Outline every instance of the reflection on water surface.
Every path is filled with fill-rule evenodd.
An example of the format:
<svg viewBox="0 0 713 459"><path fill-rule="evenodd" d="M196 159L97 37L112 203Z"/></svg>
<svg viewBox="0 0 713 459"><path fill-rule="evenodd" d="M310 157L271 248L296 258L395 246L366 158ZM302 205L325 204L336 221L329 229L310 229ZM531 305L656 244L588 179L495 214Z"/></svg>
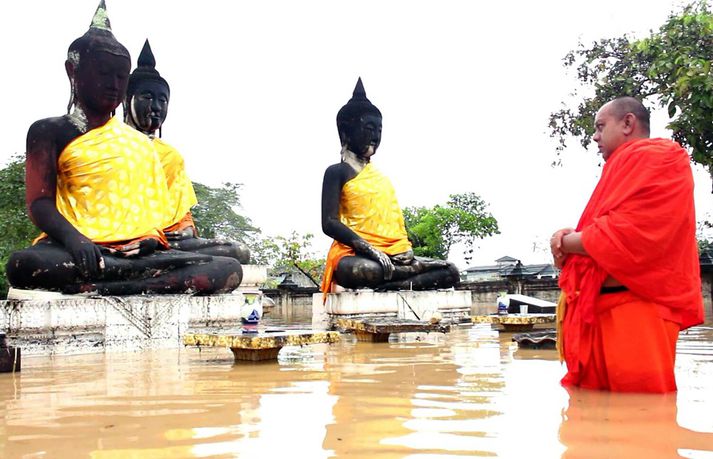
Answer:
<svg viewBox="0 0 713 459"><path fill-rule="evenodd" d="M461 458L472 456L520 458L578 458L601 457L642 458L713 458L713 327L698 327L681 336L677 361L678 394L666 396L613 394L584 391L567 391L557 384L564 372L553 351L524 349L483 325L442 335L401 335L390 343L358 343L347 336L341 344L282 349L279 362L234 365L228 349L186 349L137 353L24 359L22 374L0 374L0 458L44 457L77 458L275 457L297 453L297 457ZM274 315L268 322L277 326L310 322L308 311Z"/></svg>

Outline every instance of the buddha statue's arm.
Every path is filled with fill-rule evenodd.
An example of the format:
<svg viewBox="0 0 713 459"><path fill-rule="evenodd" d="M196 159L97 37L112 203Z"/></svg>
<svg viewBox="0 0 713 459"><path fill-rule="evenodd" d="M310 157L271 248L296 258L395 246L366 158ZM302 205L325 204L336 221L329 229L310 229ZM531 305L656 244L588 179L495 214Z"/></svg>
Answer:
<svg viewBox="0 0 713 459"><path fill-rule="evenodd" d="M394 266L388 255L374 247L341 222L339 215L339 206L342 189L345 183L356 175L353 169L345 163L339 163L329 167L325 172L322 190L322 229L326 235L354 249L356 254L376 261L382 266L384 273L384 279L390 280L394 270Z"/></svg>
<svg viewBox="0 0 713 459"><path fill-rule="evenodd" d="M71 255L83 277L96 276L103 267L104 263L99 247L81 233L58 212L56 205L57 161L59 154L69 142L78 132L62 118L51 118L35 122L28 130L26 156L26 203L29 217L37 227L57 242L60 242Z"/></svg>

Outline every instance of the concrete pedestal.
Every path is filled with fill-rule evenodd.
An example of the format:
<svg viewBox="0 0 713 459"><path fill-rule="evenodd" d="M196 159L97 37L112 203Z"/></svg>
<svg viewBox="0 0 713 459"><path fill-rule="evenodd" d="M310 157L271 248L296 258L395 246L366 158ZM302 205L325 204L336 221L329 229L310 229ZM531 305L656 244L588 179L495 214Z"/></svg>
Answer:
<svg viewBox="0 0 713 459"><path fill-rule="evenodd" d="M500 330L506 332L524 332L531 331L535 325L546 324L553 324L556 320L556 314L517 314L497 315L492 315L474 316L472 320L474 324L483 323L487 323Z"/></svg>
<svg viewBox="0 0 713 459"><path fill-rule="evenodd" d="M71 354L97 352L108 350L138 350L148 348L178 347L181 343L180 337L192 328L232 327L241 323L241 307L244 303L243 294L234 294L196 297L185 295L138 296L54 299L50 300L9 300L0 302L0 327L8 336L12 346L21 347L26 355L39 354Z"/></svg>
<svg viewBox="0 0 713 459"><path fill-rule="evenodd" d="M325 302L322 293L313 294L312 319L312 327L318 329L332 329L340 319L379 318L390 318L428 322L455 323L470 322L471 295L469 291L449 290L407 291L375 292L371 290L358 290L327 294Z"/></svg>
<svg viewBox="0 0 713 459"><path fill-rule="evenodd" d="M277 332L263 331L256 333L229 332L225 333L198 333L185 335L183 339L184 344L194 346L223 347L231 348L236 362L243 361L253 361L275 360L283 346L302 346L311 344L330 343L335 343L339 341L339 333L330 331L331 332L304 330L290 330Z"/></svg>
<svg viewBox="0 0 713 459"><path fill-rule="evenodd" d="M181 336L195 329L219 329L239 325L242 319L256 309L262 315L261 299L262 295L257 286L265 281L267 274L265 266L244 265L244 283L234 292L229 294L205 296L177 295L144 295L107 297L80 295L65 295L55 292L10 289L7 301L0 301L0 332L6 333L11 345L22 348L24 355L42 354L46 355L102 352L110 350L131 351L149 348L165 348L181 346Z"/></svg>

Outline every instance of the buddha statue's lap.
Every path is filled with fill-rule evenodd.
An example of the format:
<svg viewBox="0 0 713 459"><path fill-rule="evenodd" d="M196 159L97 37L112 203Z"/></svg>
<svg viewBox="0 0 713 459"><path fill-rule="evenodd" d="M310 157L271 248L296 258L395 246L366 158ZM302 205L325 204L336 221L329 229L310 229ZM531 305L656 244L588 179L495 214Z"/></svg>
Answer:
<svg viewBox="0 0 713 459"><path fill-rule="evenodd" d="M71 114L37 121L31 126L27 136L26 181L28 212L33 221L43 232L32 247L12 253L7 266L8 278L12 287L55 290L71 293L90 291L109 295L186 292L207 293L230 291L239 285L243 273L236 259L172 251L162 230L169 220L168 189L158 155L148 139L111 115L124 97L130 69L130 58L127 50L113 36L102 0L88 32L71 44L65 66L72 87Z"/></svg>
<svg viewBox="0 0 713 459"><path fill-rule="evenodd" d="M155 68L155 58L147 39L137 61L137 67L130 76L124 107L125 122L150 137L161 160L170 194L172 215L169 219L169 225L163 229L171 247L178 250L194 252L209 255L235 258L244 264L249 263L250 255L249 249L243 243L217 239L200 238L189 210L198 202L191 182L186 172L183 157L177 150L159 137L167 114L170 97L170 86Z"/></svg>
<svg viewBox="0 0 713 459"><path fill-rule="evenodd" d="M381 134L381 113L366 97L361 81L359 79L352 98L338 113L337 122L342 149L342 161L329 167L325 172L322 195L322 224L324 232L334 240L328 255L322 286L322 292L333 291L335 283L346 288L372 288L377 290L428 289L451 288L459 282L459 275L456 265L447 261L414 257L405 229L403 215L390 181L373 166L371 159L380 144Z"/></svg>
<svg viewBox="0 0 713 459"><path fill-rule="evenodd" d="M128 295L146 293L202 292L209 293L213 290L206 280L210 278L223 278L226 272L235 277L228 282L237 286L243 274L240 264L233 258L211 256L174 250L159 250L146 255L120 256L106 248L101 248L104 268L96 276L86 276L79 272L70 253L61 244L45 238L29 248L15 252L10 256L7 273L10 284L17 288L57 291L69 294L94 292L103 295Z"/></svg>

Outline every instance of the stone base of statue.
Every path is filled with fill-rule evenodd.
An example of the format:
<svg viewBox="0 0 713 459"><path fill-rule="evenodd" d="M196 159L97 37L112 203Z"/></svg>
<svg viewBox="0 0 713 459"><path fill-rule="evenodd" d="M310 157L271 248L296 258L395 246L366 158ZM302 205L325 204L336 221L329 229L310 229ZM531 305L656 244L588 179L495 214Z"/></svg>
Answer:
<svg viewBox="0 0 713 459"><path fill-rule="evenodd" d="M54 292L10 289L7 301L0 301L0 332L6 333L9 341L14 347L21 347L24 355L58 355L113 351L132 351L153 348L166 348L182 346L182 336L195 330L218 330L238 326L255 311L262 316L261 295L256 287L266 279L266 268L262 266L243 265L244 277L248 281L247 285L229 294L202 296L180 295L92 296L84 295L65 295Z"/></svg>
<svg viewBox="0 0 713 459"><path fill-rule="evenodd" d="M411 331L419 331L412 325L420 323L425 331L432 331L434 324L446 325L450 324L471 323L470 312L472 304L470 291L454 290L400 291L377 292L367 289L362 290L348 291L328 294L324 302L322 293L313 294L312 319L312 327L318 329L334 329L347 320L381 324L380 333L385 333L383 326L385 319L392 319L397 326L404 327L408 321ZM403 332L402 329L394 332Z"/></svg>

